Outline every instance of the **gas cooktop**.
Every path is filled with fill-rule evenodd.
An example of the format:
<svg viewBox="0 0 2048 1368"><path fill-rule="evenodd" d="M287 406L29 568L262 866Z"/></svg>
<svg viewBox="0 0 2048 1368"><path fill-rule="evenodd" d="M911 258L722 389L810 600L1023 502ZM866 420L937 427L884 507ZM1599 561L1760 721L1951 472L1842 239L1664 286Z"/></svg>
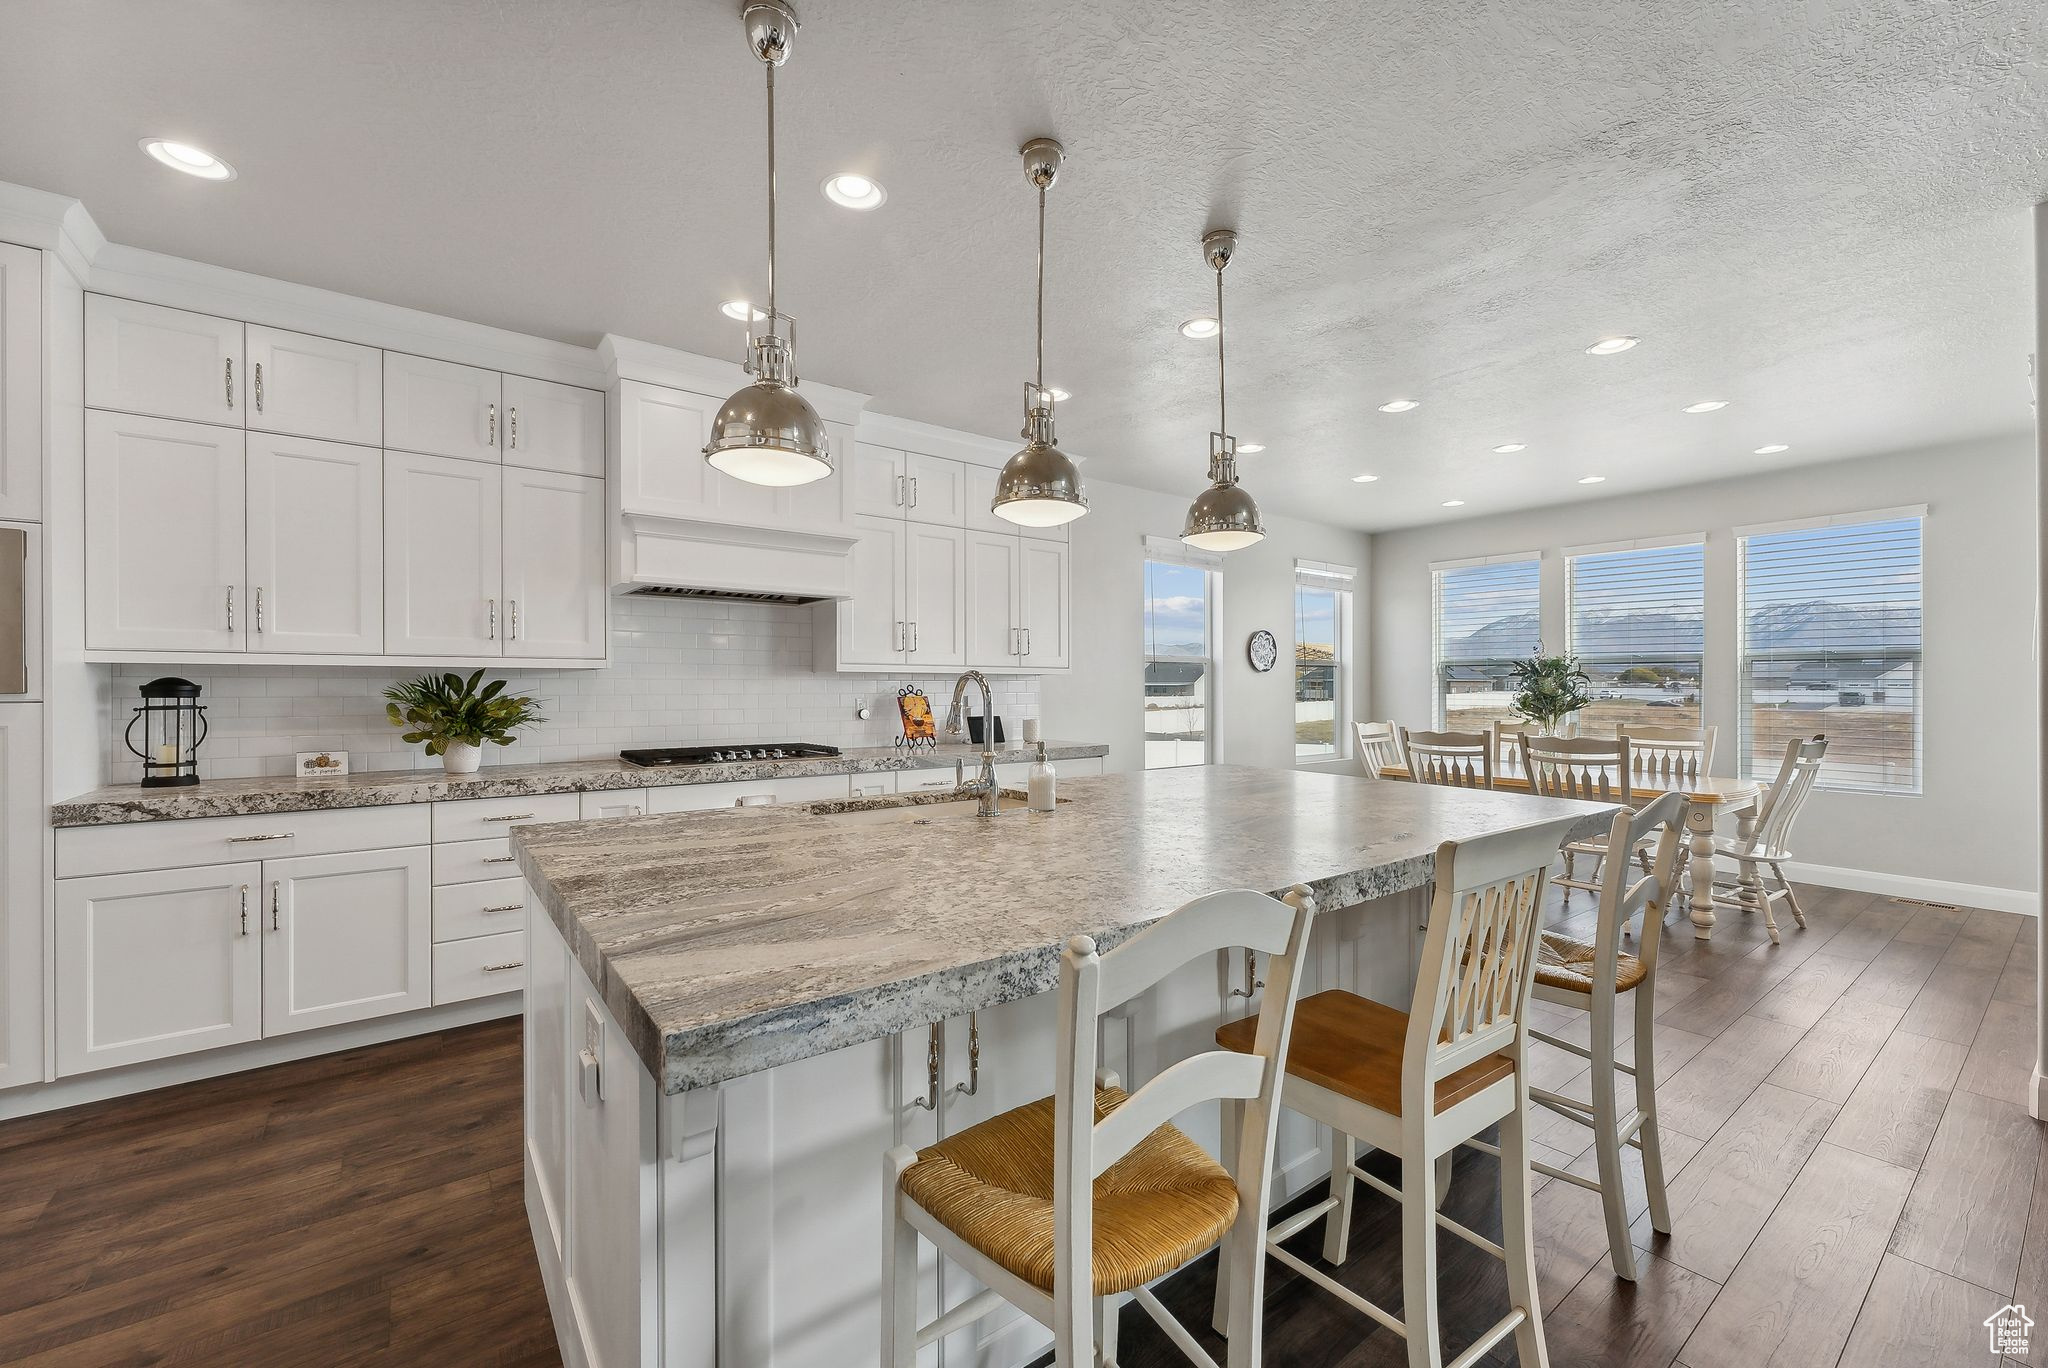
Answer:
<svg viewBox="0 0 2048 1368"><path fill-rule="evenodd" d="M733 745L642 749L631 749L620 752L620 758L626 763L640 767L685 766L754 761L823 758L839 757L842 751L835 747L811 743L753 743Z"/></svg>

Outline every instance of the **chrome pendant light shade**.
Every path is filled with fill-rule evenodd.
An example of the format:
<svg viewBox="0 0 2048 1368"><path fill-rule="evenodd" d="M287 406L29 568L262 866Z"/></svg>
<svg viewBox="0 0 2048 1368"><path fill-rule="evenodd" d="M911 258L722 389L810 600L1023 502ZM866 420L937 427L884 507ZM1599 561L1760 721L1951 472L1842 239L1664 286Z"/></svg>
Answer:
<svg viewBox="0 0 2048 1368"><path fill-rule="evenodd" d="M808 483L832 474L829 440L823 420L797 390L794 350L795 321L777 309L775 270L776 189L774 102L776 69L787 60L799 21L788 0L744 0L741 12L749 46L765 68L768 117L768 286L766 315L758 319L759 333L750 323L744 369L756 379L732 395L715 416L703 455L713 467L751 484L788 487Z"/></svg>
<svg viewBox="0 0 2048 1368"><path fill-rule="evenodd" d="M1233 230L1219 229L1206 233L1202 241L1204 257L1216 275L1219 406L1218 430L1210 434L1209 486L1191 504L1181 536L1184 543L1202 550L1225 552L1251 546L1265 537L1256 501L1237 482L1235 438L1228 433L1224 356L1223 303L1223 272L1232 257L1237 238Z"/></svg>
<svg viewBox="0 0 2048 1368"><path fill-rule="evenodd" d="M1036 371L1034 380L1026 383L1026 420L1021 434L1028 443L1007 461L1000 474L991 507L993 514L1018 525L1040 527L1059 526L1088 512L1076 463L1056 446L1052 394L1044 385L1043 348L1045 226L1045 192L1055 180L1063 158L1063 148L1051 138L1033 138L1021 148L1027 179L1038 190L1039 214Z"/></svg>

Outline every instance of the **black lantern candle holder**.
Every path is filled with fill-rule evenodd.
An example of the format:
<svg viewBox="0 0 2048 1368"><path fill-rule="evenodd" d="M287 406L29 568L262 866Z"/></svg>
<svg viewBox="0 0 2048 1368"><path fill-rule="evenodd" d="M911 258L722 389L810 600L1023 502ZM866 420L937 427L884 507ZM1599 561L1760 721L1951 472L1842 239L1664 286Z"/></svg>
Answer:
<svg viewBox="0 0 2048 1368"><path fill-rule="evenodd" d="M138 686L143 703L137 708L124 736L129 750L143 760L143 787L189 786L198 784L196 753L207 733L206 709L198 703L201 687L183 678L165 677ZM142 744L138 747L134 735L139 724L144 732Z"/></svg>

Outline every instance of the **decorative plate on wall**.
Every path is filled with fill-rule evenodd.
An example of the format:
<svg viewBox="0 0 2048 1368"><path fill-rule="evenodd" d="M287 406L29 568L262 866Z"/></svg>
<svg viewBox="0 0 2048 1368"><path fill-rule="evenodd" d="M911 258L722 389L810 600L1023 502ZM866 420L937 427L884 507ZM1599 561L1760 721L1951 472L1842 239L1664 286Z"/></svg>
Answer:
<svg viewBox="0 0 2048 1368"><path fill-rule="evenodd" d="M1266 672L1273 669L1278 659L1278 648L1275 636L1269 630L1259 629L1250 634L1247 645L1247 654L1249 662L1255 671Z"/></svg>

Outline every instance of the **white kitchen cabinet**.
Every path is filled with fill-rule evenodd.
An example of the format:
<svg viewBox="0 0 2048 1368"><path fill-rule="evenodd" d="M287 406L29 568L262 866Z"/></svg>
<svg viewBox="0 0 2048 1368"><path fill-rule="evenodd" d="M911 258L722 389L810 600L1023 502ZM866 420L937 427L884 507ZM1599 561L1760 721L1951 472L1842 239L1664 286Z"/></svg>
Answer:
<svg viewBox="0 0 2048 1368"><path fill-rule="evenodd" d="M578 794L573 793L555 793L500 798L443 801L432 804L432 839L436 844L502 837L514 827L530 824L577 821L579 816Z"/></svg>
<svg viewBox="0 0 2048 1368"><path fill-rule="evenodd" d="M268 1037L427 1007L432 1004L432 901L427 848L411 848L269 860L263 863L262 949L262 1034Z"/></svg>
<svg viewBox="0 0 2048 1368"><path fill-rule="evenodd" d="M63 880L56 884L56 1016L58 1073L65 1076L258 1039L262 1031L259 864L242 863Z"/></svg>
<svg viewBox="0 0 2048 1368"><path fill-rule="evenodd" d="M523 928L434 945L432 952L434 1005L442 1005L524 989L526 980L525 935Z"/></svg>
<svg viewBox="0 0 2048 1368"><path fill-rule="evenodd" d="M857 442L854 446L853 458L841 475L851 483L852 513L871 517L900 519L904 517L907 488L904 483L906 454L900 450Z"/></svg>
<svg viewBox="0 0 2048 1368"><path fill-rule="evenodd" d="M0 243L0 520L37 521L42 520L42 479L43 335L41 253L29 248Z"/></svg>
<svg viewBox="0 0 2048 1368"><path fill-rule="evenodd" d="M505 408L503 427L503 456L506 464L599 478L604 474L604 393L583 388L509 374L502 378L502 395Z"/></svg>
<svg viewBox="0 0 2048 1368"><path fill-rule="evenodd" d="M86 345L85 404L92 408L242 427L248 396L244 360L244 325L237 320L89 293L85 301Z"/></svg>
<svg viewBox="0 0 2048 1368"><path fill-rule="evenodd" d="M906 663L915 667L954 668L965 664L967 635L966 533L962 528L910 523L906 532L905 609L910 626Z"/></svg>
<svg viewBox="0 0 2048 1368"><path fill-rule="evenodd" d="M383 444L383 353L377 348L252 324L246 327L246 347L249 376L243 423L248 429L371 446Z"/></svg>
<svg viewBox="0 0 2048 1368"><path fill-rule="evenodd" d="M647 811L654 814L846 799L851 795L852 782L849 775L835 775L771 778L749 781L659 786L647 790Z"/></svg>
<svg viewBox="0 0 2048 1368"><path fill-rule="evenodd" d="M380 654L383 649L383 454L376 448L302 438L251 434L247 440L247 537L248 631L242 636L250 651L318 654Z"/></svg>
<svg viewBox="0 0 2048 1368"><path fill-rule="evenodd" d="M503 473L503 542L504 654L509 657L602 659L607 653L607 596L605 582L605 488L603 480L568 474L508 467Z"/></svg>
<svg viewBox="0 0 2048 1368"><path fill-rule="evenodd" d="M1071 666L1070 617L1071 613L1070 548L1065 543L1022 537L1020 541L1020 623L1023 633L1022 665L1027 669L1065 669Z"/></svg>
<svg viewBox="0 0 2048 1368"><path fill-rule="evenodd" d="M500 458L500 428L503 421L501 379L498 372L404 353L384 352L384 445L387 449L497 463Z"/></svg>
<svg viewBox="0 0 2048 1368"><path fill-rule="evenodd" d="M901 519L857 515L855 522L858 536L850 555L851 598L825 608L828 621L836 622L836 669L901 666L908 640L906 571L908 531Z"/></svg>
<svg viewBox="0 0 2048 1368"><path fill-rule="evenodd" d="M88 647L217 652L241 651L249 617L245 592L244 433L239 429L94 410L86 418L87 643Z"/></svg>
<svg viewBox="0 0 2048 1368"><path fill-rule="evenodd" d="M1021 543L1015 533L972 531L967 534L967 613L968 635L967 663L974 668L1015 668L1022 654L1021 615Z"/></svg>
<svg viewBox="0 0 2048 1368"><path fill-rule="evenodd" d="M702 454L711 423L723 400L641 382L621 381L621 508L628 513L772 525L777 519L779 490L738 480L711 467Z"/></svg>
<svg viewBox="0 0 2048 1368"><path fill-rule="evenodd" d="M0 704L0 1089L42 1080L44 1029L44 902L43 855L47 817L43 778L42 709L39 704Z"/></svg>
<svg viewBox="0 0 2048 1368"><path fill-rule="evenodd" d="M506 877L489 880L436 886L433 890L433 939L436 944L521 929L533 895L522 877Z"/></svg>
<svg viewBox="0 0 2048 1368"><path fill-rule="evenodd" d="M909 481L903 514L912 521L956 528L965 526L966 490L966 466L960 461L907 451L904 455L904 473Z"/></svg>
<svg viewBox="0 0 2048 1368"><path fill-rule="evenodd" d="M996 468L963 463L963 501L964 525L971 531L1017 535L1017 526L997 516L991 509L1000 471Z"/></svg>
<svg viewBox="0 0 2048 1368"><path fill-rule="evenodd" d="M502 470L478 461L391 451L385 452L384 519L385 650L388 654L470 657L502 655Z"/></svg>
<svg viewBox="0 0 2048 1368"><path fill-rule="evenodd" d="M579 794L579 819L591 820L645 815L647 809L648 791L644 789L588 791Z"/></svg>

